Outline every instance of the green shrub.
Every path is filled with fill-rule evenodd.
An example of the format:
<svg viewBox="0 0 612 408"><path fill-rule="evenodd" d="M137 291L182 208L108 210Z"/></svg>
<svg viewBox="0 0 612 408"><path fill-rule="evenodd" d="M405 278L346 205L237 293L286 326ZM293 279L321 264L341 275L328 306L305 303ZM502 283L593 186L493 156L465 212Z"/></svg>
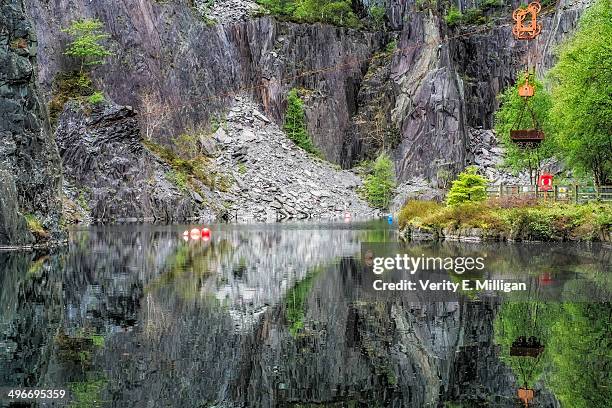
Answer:
<svg viewBox="0 0 612 408"><path fill-rule="evenodd" d="M436 229L447 228L455 229L462 228L480 228L495 231L501 231L505 229L507 225L502 217L483 202L464 202L451 206L441 207L440 210L423 218L422 223L423 226Z"/></svg>
<svg viewBox="0 0 612 408"><path fill-rule="evenodd" d="M483 13L482 9L475 8L471 8L466 10L462 17L461 22L466 25L484 24L487 20Z"/></svg>
<svg viewBox="0 0 612 408"><path fill-rule="evenodd" d="M409 200L404 205L400 211L398 217L398 221L400 228L405 227L409 222L418 223L420 219L421 219L440 210L442 205L434 201L414 200Z"/></svg>
<svg viewBox="0 0 612 408"><path fill-rule="evenodd" d="M172 139L173 147L178 157L189 159L193 159L199 155L199 150L198 143L199 135L196 133L184 133Z"/></svg>
<svg viewBox="0 0 612 408"><path fill-rule="evenodd" d="M356 28L360 26L359 20L354 13L350 2L344 1L338 1L325 4L321 9L321 14L323 17L323 22L327 22L335 25L348 27L352 28Z"/></svg>
<svg viewBox="0 0 612 408"><path fill-rule="evenodd" d="M452 5L447 11L445 16L444 17L445 22L446 22L449 27L454 27L460 24L463 16L461 12L456 6Z"/></svg>
<svg viewBox="0 0 612 408"><path fill-rule="evenodd" d="M100 91L95 91L90 97L89 95L88 101L90 104L95 105L99 104L104 102L105 100L103 93Z"/></svg>
<svg viewBox="0 0 612 408"><path fill-rule="evenodd" d="M285 115L284 129L288 137L298 146L310 153L319 154L313 143L307 131L304 108L303 102L296 89L292 89L288 94L287 101L287 109Z"/></svg>
<svg viewBox="0 0 612 408"><path fill-rule="evenodd" d="M501 7L503 5L500 0L485 0L484 2L480 4L480 9L484 10L495 9L493 8Z"/></svg>
<svg viewBox="0 0 612 408"><path fill-rule="evenodd" d="M452 5L447 11L444 18L447 24L450 28L460 25L468 25L483 24L487 22L487 19L483 12L483 10L479 8L473 8L467 9L463 14L456 6Z"/></svg>
<svg viewBox="0 0 612 408"><path fill-rule="evenodd" d="M384 24L384 20L386 13L386 11L384 7L380 6L372 6L369 10L372 21L375 27L382 28Z"/></svg>
<svg viewBox="0 0 612 408"><path fill-rule="evenodd" d="M272 14L282 18L300 22L319 22L355 28L360 27L360 22L353 10L351 1L347 0L338 0L334 1L320 0L259 0L258 3Z"/></svg>
<svg viewBox="0 0 612 408"><path fill-rule="evenodd" d="M522 240L550 241L555 240L579 240L588 241L601 239L602 235L609 234L612 224L612 204L592 203L578 205L563 203L551 203L528 200L519 200L501 205L497 199L477 202L466 202L455 205L439 206L425 202L407 202L399 217L400 227L410 226L437 230L442 229L477 228L513 239Z"/></svg>
<svg viewBox="0 0 612 408"><path fill-rule="evenodd" d="M374 207L383 209L388 207L395 185L395 179L392 161L386 153L381 153L375 162L373 168L372 173L367 176L364 183L365 195L368 202Z"/></svg>
<svg viewBox="0 0 612 408"><path fill-rule="evenodd" d="M102 393L107 384L107 380L103 378L81 382L68 383L73 399L68 406L70 408L95 408L103 406Z"/></svg>
<svg viewBox="0 0 612 408"><path fill-rule="evenodd" d="M231 186L231 180L226 176L211 170L210 162L207 157L202 156L186 159L179 157L172 149L162 146L150 141L141 141L146 148L170 166L172 170L165 175L167 179L181 189L186 189L189 184L197 190L197 183L192 183L192 178L202 183L213 190L227 191Z"/></svg>
<svg viewBox="0 0 612 408"><path fill-rule="evenodd" d="M385 52L390 53L394 53L397 48L397 41L398 40L394 39L388 43L385 47Z"/></svg>
<svg viewBox="0 0 612 408"><path fill-rule="evenodd" d="M63 109L66 102L72 99L83 99L92 95L95 91L90 77L88 73L79 72L59 73L54 79L52 86L52 98L48 105L50 118L52 123L56 122Z"/></svg>
<svg viewBox="0 0 612 408"><path fill-rule="evenodd" d="M35 215L31 214L25 214L24 217L26 221L29 231L34 235L39 238L48 238L49 233L44 227L39 219Z"/></svg>
<svg viewBox="0 0 612 408"><path fill-rule="evenodd" d="M171 170L166 173L166 179L182 191L186 191L187 189L188 177L186 173L174 170Z"/></svg>
<svg viewBox="0 0 612 408"><path fill-rule="evenodd" d="M487 197L487 192L486 192L488 181L485 177L477 174L477 168L474 166L469 166L464 172L460 173L457 179L452 182L452 186L447 196L447 205L454 205L466 202L484 201Z"/></svg>

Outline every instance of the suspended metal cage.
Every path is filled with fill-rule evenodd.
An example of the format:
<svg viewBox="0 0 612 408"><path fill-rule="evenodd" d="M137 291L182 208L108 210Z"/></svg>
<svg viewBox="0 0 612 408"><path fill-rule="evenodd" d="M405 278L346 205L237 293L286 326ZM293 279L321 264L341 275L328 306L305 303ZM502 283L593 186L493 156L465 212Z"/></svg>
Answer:
<svg viewBox="0 0 612 408"><path fill-rule="evenodd" d="M510 132L510 137L513 142L524 148L533 148L538 146L544 139L544 132L539 127L537 119L531 105L530 100L535 94L535 88L530 79L531 74L529 72L525 72L524 77L524 83L518 87L518 95L524 99L523 107L519 116L518 120L514 125ZM531 116L531 128L521 128L526 111Z"/></svg>
<svg viewBox="0 0 612 408"><path fill-rule="evenodd" d="M523 357L531 357L536 358L540 356L544 351L544 347L541 343L536 337L532 337L526 338L525 336L521 336L514 341L511 346L510 351L510 356Z"/></svg>

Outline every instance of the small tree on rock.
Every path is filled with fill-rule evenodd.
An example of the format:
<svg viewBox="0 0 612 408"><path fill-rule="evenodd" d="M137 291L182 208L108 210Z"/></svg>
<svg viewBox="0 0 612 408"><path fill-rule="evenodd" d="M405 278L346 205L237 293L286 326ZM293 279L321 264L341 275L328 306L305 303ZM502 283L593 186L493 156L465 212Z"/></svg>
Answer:
<svg viewBox="0 0 612 408"><path fill-rule="evenodd" d="M395 185L395 177L393 168L393 164L389 156L385 153L381 153L376 160L371 174L367 176L364 182L364 186L367 200L374 207L383 209L388 207Z"/></svg>
<svg viewBox="0 0 612 408"><path fill-rule="evenodd" d="M484 201L487 197L487 192L486 192L488 181L486 178L478 174L476 166L469 166L464 172L460 173L456 180L452 181L452 186L447 196L447 205L455 205L468 202Z"/></svg>
<svg viewBox="0 0 612 408"><path fill-rule="evenodd" d="M318 153L307 131L303 101L299 96L297 89L293 89L288 93L287 102L287 109L285 115L285 120L284 129L288 137L298 146L310 153L316 154Z"/></svg>
<svg viewBox="0 0 612 408"><path fill-rule="evenodd" d="M104 62L104 58L113 54L100 43L110 36L102 31L103 23L96 19L84 19L73 21L68 27L61 30L70 35L72 39L65 52L66 55L76 58L80 60L80 72L83 73L84 67L101 64Z"/></svg>
<svg viewBox="0 0 612 408"><path fill-rule="evenodd" d="M161 98L156 97L153 92L149 92L142 95L140 114L145 134L145 140L150 140L158 129L164 125L171 117L170 111L167 105L161 102Z"/></svg>

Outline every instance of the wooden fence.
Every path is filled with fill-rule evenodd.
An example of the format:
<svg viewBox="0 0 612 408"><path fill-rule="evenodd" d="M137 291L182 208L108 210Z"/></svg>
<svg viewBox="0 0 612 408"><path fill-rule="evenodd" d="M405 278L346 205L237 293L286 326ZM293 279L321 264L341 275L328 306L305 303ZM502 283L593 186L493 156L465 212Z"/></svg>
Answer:
<svg viewBox="0 0 612 408"><path fill-rule="evenodd" d="M537 197L544 200L549 200L557 202L564 202L583 203L591 201L612 201L612 186L596 186L574 185L554 185L551 190L544 191L533 185L507 185L502 184L498 185L489 185L487 189L487 193L489 197L503 197L507 196L526 197Z"/></svg>

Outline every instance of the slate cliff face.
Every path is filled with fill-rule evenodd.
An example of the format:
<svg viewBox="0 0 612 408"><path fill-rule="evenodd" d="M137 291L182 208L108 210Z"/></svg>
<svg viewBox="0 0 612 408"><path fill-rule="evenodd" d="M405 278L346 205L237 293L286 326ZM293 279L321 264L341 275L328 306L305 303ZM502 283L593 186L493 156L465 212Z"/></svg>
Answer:
<svg viewBox="0 0 612 408"><path fill-rule="evenodd" d="M99 17L112 37L111 46L115 54L107 64L95 70L94 75L99 85L115 102L140 107L143 94L153 94L172 114L173 120L155 137L162 141L185 129L204 127L216 116L220 116L234 94L248 92L261 102L267 114L280 123L284 112L286 91L293 87L306 88L308 126L315 142L328 159L348 167L374 153L378 145L369 141L376 121L386 121L385 130L392 137L398 176L402 181L416 175L435 180L441 170L457 172L469 161L468 141L471 128L492 128L493 113L497 107L496 95L515 80L516 72L528 62L541 62L540 75L553 64L553 46L573 31L584 3L564 0L557 11L543 15L544 33L530 46L512 39L510 23L511 4L503 6L493 18L493 28L472 25L450 29L444 21L442 9L417 4L410 0L392 0L386 3L386 33L353 30L322 25L283 23L267 17L208 28L186 0L162 3L146 0L55 1L53 5L41 0L26 0L30 14L36 22L41 44L41 83L48 94L56 73L74 68L74 62L61 54L67 38L58 30L77 17ZM381 61L372 58L394 36L398 37L398 48L386 64L376 67ZM463 11L479 3L462 1L458 3ZM385 94L384 101L373 96ZM372 72L373 81L365 75Z"/></svg>
<svg viewBox="0 0 612 408"><path fill-rule="evenodd" d="M187 1L159 2L144 0L55 1L53 5L41 0L27 0L29 12L36 24L40 40L41 83L49 96L56 74L76 68L73 61L62 54L68 38L59 30L75 18L95 17L100 19L111 36L110 45L114 53L106 64L94 70L95 81L116 103L140 108L142 95L152 94L172 113L173 121L155 137L162 142L184 130L203 127L214 118L221 116L234 95L249 93L262 103L267 114L280 123L285 107L285 94L290 87L303 87L314 91L307 112L310 130L316 143L330 160L340 162L343 135L355 110L354 102L369 56L382 45L382 35L328 26L285 23L269 18L254 19L233 25L208 27Z"/></svg>
<svg viewBox="0 0 612 408"><path fill-rule="evenodd" d="M529 66L538 66L538 75L542 76L554 63L554 47L574 31L581 12L588 2L572 2L564 0L555 11L549 10L541 16L544 26L542 34L534 42L516 41L511 34L511 4L504 6L492 16L493 27L468 25L450 29L437 10L416 11L414 5L392 5L387 14L401 32L397 50L392 65L392 81L399 86L395 105L391 107L394 121L401 130L401 142L395 152L398 176L404 180L413 175L422 175L434 181L441 170L455 173L464 167L471 156L468 147L469 136L473 128L493 128L493 115L498 106L497 95L515 81L517 72ZM460 1L459 5L463 11L480 3ZM394 17L398 13L402 15L401 20Z"/></svg>
<svg viewBox="0 0 612 408"><path fill-rule="evenodd" d="M61 183L61 167L57 148L50 133L47 116L38 94L36 72L37 39L34 32L24 13L22 2L17 0L0 0L0 246L13 245L19 246L37 244L50 240L55 241L63 238L59 226L61 210L59 195ZM29 231L24 214L41 226L34 235Z"/></svg>
<svg viewBox="0 0 612 408"><path fill-rule="evenodd" d="M103 222L130 219L165 221L174 221L190 219L214 219L213 214L200 205L204 199L198 193L179 188L167 179L170 168L142 145L135 111L131 108L109 104L95 105L88 114L77 102L68 103L60 119L56 134L64 169L66 195L73 202L82 206L93 220ZM210 191L201 184L199 189L211 202Z"/></svg>

